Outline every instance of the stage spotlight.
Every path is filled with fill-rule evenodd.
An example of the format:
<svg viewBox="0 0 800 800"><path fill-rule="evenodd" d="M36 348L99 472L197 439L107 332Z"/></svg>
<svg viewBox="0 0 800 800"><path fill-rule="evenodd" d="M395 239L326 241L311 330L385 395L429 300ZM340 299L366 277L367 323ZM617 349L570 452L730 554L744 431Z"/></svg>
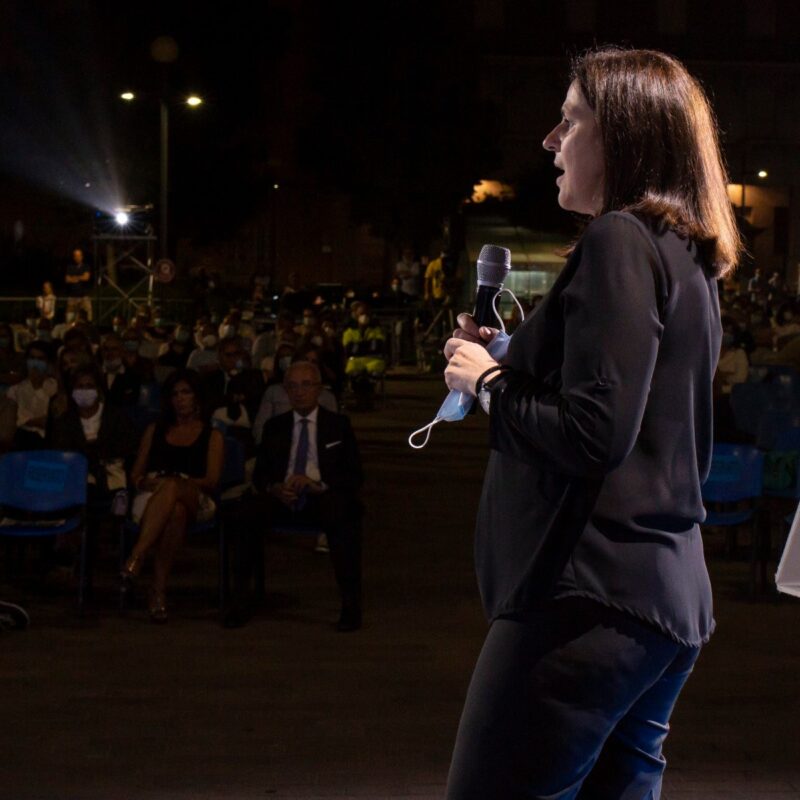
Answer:
<svg viewBox="0 0 800 800"><path fill-rule="evenodd" d="M129 214L123 211L119 211L115 213L114 219L119 227L124 227L129 224L130 218Z"/></svg>

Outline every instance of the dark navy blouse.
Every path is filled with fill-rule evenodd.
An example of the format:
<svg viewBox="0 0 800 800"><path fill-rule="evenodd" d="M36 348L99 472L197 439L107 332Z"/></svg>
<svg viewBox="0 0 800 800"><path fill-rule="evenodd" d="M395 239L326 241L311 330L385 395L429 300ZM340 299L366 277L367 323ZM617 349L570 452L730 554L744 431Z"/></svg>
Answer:
<svg viewBox="0 0 800 800"><path fill-rule="evenodd" d="M700 488L710 469L712 442L712 382L719 352L721 329L716 282L694 243L663 227L647 224L628 213L613 212L597 218L587 227L549 295L512 336L506 362L513 368L492 386L490 422L491 449L476 527L476 564L483 602L489 618L527 611L548 597L578 595L618 608L654 626L679 642L694 646L706 642L713 629L711 592L698 525L705 517Z"/></svg>

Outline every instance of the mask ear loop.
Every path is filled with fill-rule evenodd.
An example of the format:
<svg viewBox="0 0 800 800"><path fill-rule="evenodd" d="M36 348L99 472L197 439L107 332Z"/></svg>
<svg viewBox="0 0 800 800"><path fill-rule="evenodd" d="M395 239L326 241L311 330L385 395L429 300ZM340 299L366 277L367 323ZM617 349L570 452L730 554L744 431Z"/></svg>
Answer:
<svg viewBox="0 0 800 800"><path fill-rule="evenodd" d="M519 310L520 316L520 321L524 321L525 315L523 308L513 292L509 289L504 287L498 291L493 300L492 304L495 315L500 325L500 328L504 334L506 331L504 323L499 313L497 305L498 300L503 293L509 294Z"/></svg>
<svg viewBox="0 0 800 800"><path fill-rule="evenodd" d="M410 434L408 438L408 445L414 449L423 449L428 444L431 434L432 428L442 420L438 416L434 420ZM414 444L413 439L427 430L424 441L420 444Z"/></svg>

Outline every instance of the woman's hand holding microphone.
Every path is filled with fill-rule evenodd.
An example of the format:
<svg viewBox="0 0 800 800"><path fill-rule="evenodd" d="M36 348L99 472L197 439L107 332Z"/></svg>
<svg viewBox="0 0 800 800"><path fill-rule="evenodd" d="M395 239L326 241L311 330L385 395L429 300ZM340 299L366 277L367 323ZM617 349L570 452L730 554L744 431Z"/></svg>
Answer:
<svg viewBox="0 0 800 800"><path fill-rule="evenodd" d="M457 319L459 327L445 345L444 353L449 363L444 373L446 384L450 390L454 389L474 396L476 381L488 369L499 363L487 353L486 348L497 336L499 329L476 325L471 315L462 312Z"/></svg>

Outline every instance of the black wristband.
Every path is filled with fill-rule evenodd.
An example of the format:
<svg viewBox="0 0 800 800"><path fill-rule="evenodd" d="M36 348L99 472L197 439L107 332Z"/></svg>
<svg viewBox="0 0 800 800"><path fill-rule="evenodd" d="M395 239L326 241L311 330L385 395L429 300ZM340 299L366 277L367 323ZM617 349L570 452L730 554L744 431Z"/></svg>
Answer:
<svg viewBox="0 0 800 800"><path fill-rule="evenodd" d="M494 372L506 372L511 368L506 365L496 364L484 371L478 378L475 385L475 396L477 397L481 390L482 386L488 375Z"/></svg>

